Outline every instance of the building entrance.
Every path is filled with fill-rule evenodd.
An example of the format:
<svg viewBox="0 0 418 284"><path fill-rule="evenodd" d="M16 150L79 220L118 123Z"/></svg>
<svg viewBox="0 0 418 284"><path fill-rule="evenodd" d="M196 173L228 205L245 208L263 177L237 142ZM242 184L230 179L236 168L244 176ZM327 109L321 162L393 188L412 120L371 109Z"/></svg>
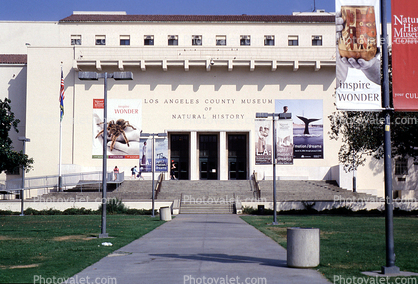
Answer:
<svg viewBox="0 0 418 284"><path fill-rule="evenodd" d="M214 180L218 179L218 135L199 135L199 164L200 180Z"/></svg>
<svg viewBox="0 0 418 284"><path fill-rule="evenodd" d="M243 180L247 179L247 139L246 135L234 135L230 134L228 137L228 178L231 180Z"/></svg>
<svg viewBox="0 0 418 284"><path fill-rule="evenodd" d="M171 160L174 161L176 168L174 171L174 174L177 179L183 180L187 180L190 178L189 173L189 159L190 161L189 154L190 145L189 140L189 135L181 134L182 135L172 134L171 137ZM170 166L171 168L171 163Z"/></svg>

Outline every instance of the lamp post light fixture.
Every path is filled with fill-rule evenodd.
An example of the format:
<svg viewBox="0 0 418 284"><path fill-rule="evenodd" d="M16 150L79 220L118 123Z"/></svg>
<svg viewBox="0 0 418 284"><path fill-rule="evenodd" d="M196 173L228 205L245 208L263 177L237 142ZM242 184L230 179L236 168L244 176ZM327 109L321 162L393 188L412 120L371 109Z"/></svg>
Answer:
<svg viewBox="0 0 418 284"><path fill-rule="evenodd" d="M24 216L24 197L25 179L25 165L22 165L22 187L20 191L21 205L21 212L20 216ZM30 139L23 136L19 136L21 137L18 137L18 140L23 142L23 154L25 154L25 144L26 142L30 142Z"/></svg>
<svg viewBox="0 0 418 284"><path fill-rule="evenodd" d="M152 136L152 160L151 164L152 168L152 216L150 217L155 217L154 211L155 205L154 207L155 199L155 191L154 184L155 176L154 178L155 172L155 136L160 137L167 137L167 133L142 133L141 131L141 137L148 137Z"/></svg>
<svg viewBox="0 0 418 284"><path fill-rule="evenodd" d="M272 225L277 225L278 223L277 221L276 190L276 145L275 141L276 137L276 130L275 123L277 119L276 118L283 114L277 113L256 113L256 118L265 118L272 117L273 121L273 147L272 151L273 169L273 215L273 221Z"/></svg>
<svg viewBox="0 0 418 284"><path fill-rule="evenodd" d="M97 80L103 77L104 81L104 98L103 133L103 156L102 179L102 206L101 233L98 238L108 238L108 234L106 232L106 215L107 193L107 79L112 78L115 80L133 80L133 72L116 72L110 73L106 72L102 73L94 72L79 72L77 77L81 80Z"/></svg>

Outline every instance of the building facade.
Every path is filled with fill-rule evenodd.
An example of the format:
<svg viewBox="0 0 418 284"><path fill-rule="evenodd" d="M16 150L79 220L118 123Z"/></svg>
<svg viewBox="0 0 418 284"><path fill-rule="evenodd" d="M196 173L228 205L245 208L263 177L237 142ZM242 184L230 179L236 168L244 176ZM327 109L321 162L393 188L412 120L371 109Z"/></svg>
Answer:
<svg viewBox="0 0 418 284"><path fill-rule="evenodd" d="M130 169L135 165L147 164L151 146L139 137L142 133L167 133L168 151L160 153L176 165L177 178L189 180L210 179L249 179L255 171L259 178L272 179L273 175L271 160L265 159L272 146L272 117L262 121L256 118L257 113L282 113L285 106L292 115L294 152L292 164L277 165L278 179L336 180L342 187L352 189L352 173L346 173L338 162L339 141L329 140L329 117L335 110L335 17L326 13L303 14L284 16L186 16L128 15L122 12L91 13L75 12L70 16L57 22L41 23L1 23L13 40L2 44L2 52L9 55L17 53L27 56L26 62L8 63L4 55L2 62L0 86L13 101L13 109L21 120L21 133L32 140L26 144L26 153L35 160L34 168L27 176L57 175L58 171L60 138L59 95L62 68L65 88L64 115L62 122L62 170L66 173L101 170L101 132L103 128L103 79L96 81L79 80L79 72L92 71L100 73L133 72L133 81L108 80L108 121L123 120L126 139L118 135L114 145L109 147L108 171L117 166L129 176ZM357 173L357 190L384 196L383 162L370 159ZM144 153L148 158L142 163ZM147 179L151 173L143 173Z"/></svg>

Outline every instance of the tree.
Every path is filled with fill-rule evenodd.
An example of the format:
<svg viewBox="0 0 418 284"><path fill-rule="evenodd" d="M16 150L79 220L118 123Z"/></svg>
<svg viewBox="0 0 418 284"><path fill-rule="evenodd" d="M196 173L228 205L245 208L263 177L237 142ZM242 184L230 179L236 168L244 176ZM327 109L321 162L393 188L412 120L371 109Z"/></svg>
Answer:
<svg viewBox="0 0 418 284"><path fill-rule="evenodd" d="M364 165L367 156L371 156L377 159L383 158L384 128L384 112L369 112L337 111L330 115L331 129L329 133L331 139L338 140L341 136L342 142L339 152L339 161L345 166L348 171L356 170L360 165ZM418 113L410 112L391 112L391 135L392 157L413 158L418 162ZM389 90L390 96L392 99L392 75L391 54L389 54Z"/></svg>
<svg viewBox="0 0 418 284"><path fill-rule="evenodd" d="M9 131L13 128L17 133L18 131L17 127L20 120L15 118L14 114L11 110L11 105L10 107L11 99L5 98L3 102L0 98L0 173L5 171L12 172L18 167L24 166L28 172L32 167L33 159L29 157L21 151L19 152L13 150L12 141L9 136Z"/></svg>

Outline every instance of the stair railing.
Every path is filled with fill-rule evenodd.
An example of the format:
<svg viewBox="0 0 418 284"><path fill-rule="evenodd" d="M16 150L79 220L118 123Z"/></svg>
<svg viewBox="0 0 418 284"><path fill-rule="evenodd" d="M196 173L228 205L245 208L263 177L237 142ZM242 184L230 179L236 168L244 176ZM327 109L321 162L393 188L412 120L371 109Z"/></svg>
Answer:
<svg viewBox="0 0 418 284"><path fill-rule="evenodd" d="M164 177L163 173L160 173L155 189L155 199L157 199L159 192L160 194L163 179Z"/></svg>
<svg viewBox="0 0 418 284"><path fill-rule="evenodd" d="M251 178L253 182L254 188L254 192L255 198L257 198L258 201L261 197L261 189L259 183L259 181L257 179L257 173L258 172L254 171L251 177Z"/></svg>

